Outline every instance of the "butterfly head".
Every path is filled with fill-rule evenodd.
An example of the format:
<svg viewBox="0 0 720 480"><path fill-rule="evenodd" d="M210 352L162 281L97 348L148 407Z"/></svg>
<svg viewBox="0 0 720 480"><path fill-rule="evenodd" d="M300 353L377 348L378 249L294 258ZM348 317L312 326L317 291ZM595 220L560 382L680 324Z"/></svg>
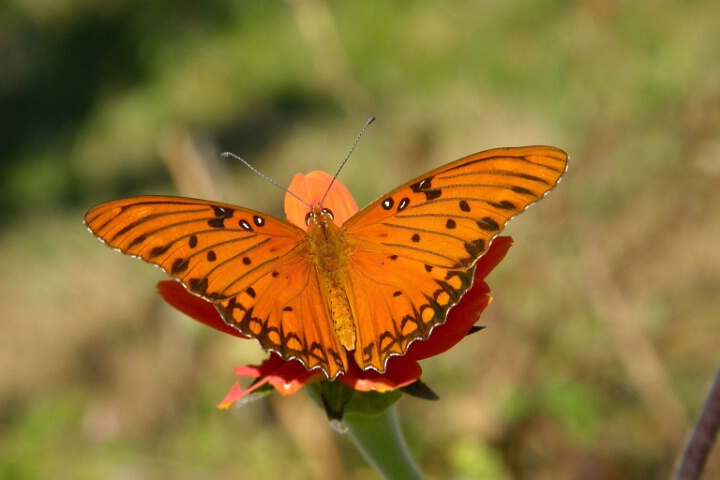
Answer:
<svg viewBox="0 0 720 480"><path fill-rule="evenodd" d="M306 226L309 228L313 226L322 228L326 228L329 224L334 222L334 213L328 208L320 206L315 206L306 214L305 219Z"/></svg>

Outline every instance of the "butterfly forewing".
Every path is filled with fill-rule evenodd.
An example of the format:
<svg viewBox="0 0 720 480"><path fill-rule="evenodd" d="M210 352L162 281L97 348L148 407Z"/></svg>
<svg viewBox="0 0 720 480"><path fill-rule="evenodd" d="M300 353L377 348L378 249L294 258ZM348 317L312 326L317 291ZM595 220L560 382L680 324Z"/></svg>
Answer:
<svg viewBox="0 0 720 480"><path fill-rule="evenodd" d="M109 246L159 266L183 283L188 290L210 301L216 301L232 297L243 291L277 267L290 261L302 253L304 232L298 228L264 214L232 205L176 197L146 196L108 202L94 207L85 215L85 222L91 231Z"/></svg>
<svg viewBox="0 0 720 480"><path fill-rule="evenodd" d="M344 227L351 246L359 250L398 255L431 265L449 268L468 268L488 249L491 240L500 233L507 221L541 198L557 184L567 167L567 154L553 147L520 147L489 150L469 156L446 165L410 181L377 200L346 222Z"/></svg>

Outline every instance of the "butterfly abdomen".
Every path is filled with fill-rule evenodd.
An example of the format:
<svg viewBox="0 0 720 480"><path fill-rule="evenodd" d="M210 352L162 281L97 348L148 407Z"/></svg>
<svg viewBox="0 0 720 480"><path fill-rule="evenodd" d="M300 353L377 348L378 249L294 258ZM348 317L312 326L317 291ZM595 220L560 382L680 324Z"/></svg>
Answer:
<svg viewBox="0 0 720 480"><path fill-rule="evenodd" d="M330 311L330 316L333 326L333 330L342 345L348 350L355 350L355 328L354 321L348 298L343 285L337 283L327 284L328 298L328 307Z"/></svg>

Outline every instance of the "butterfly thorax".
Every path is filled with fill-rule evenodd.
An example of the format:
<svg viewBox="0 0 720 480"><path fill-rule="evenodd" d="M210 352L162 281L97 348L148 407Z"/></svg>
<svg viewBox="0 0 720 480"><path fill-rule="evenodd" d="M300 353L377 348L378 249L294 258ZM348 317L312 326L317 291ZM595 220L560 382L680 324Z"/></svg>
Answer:
<svg viewBox="0 0 720 480"><path fill-rule="evenodd" d="M313 207L307 218L308 228L307 232L309 245L307 251L309 260L313 265L320 284L333 331L338 341L349 351L355 350L355 324L346 290L347 280L347 272L348 246L339 227L334 223L332 211L319 207Z"/></svg>

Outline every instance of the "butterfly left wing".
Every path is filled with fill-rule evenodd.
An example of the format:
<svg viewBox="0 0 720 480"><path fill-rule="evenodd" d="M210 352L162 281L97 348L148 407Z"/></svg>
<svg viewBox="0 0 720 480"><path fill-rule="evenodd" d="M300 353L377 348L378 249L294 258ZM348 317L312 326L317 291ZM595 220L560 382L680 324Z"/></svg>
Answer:
<svg viewBox="0 0 720 480"><path fill-rule="evenodd" d="M305 232L295 226L259 212L232 205L178 197L144 196L105 203L94 207L85 215L85 222L91 231L105 243L122 252L155 264L180 281L191 292L215 304L225 322L258 341L264 349L276 352L286 360L299 359L308 369L321 368L331 379L348 369L345 353L330 329L330 323L317 280L305 255L307 245Z"/></svg>
<svg viewBox="0 0 720 480"><path fill-rule="evenodd" d="M448 311L471 285L474 265L510 219L541 198L559 182L567 167L567 154L553 147L534 146L488 150L455 161L410 181L377 200L342 225L350 250L350 287L358 321L355 359L361 368L371 368L383 372L389 356L403 354L412 341L429 336L432 327L444 321Z"/></svg>
<svg viewBox="0 0 720 480"><path fill-rule="evenodd" d="M297 359L308 369L320 369L331 379L348 371L347 353L330 328L331 324L316 275L309 262L304 257L298 257L278 267L260 279L249 289L237 295L217 302L216 307L226 322L256 339L267 350L273 351L286 360Z"/></svg>
<svg viewBox="0 0 720 480"><path fill-rule="evenodd" d="M144 196L103 203L91 209L85 216L85 222L91 232L108 245L124 253L156 265L180 281L191 292L209 301L214 302L232 297L244 291L273 270L302 254L305 234L299 228L265 214L233 205L179 197L159 196Z"/></svg>

